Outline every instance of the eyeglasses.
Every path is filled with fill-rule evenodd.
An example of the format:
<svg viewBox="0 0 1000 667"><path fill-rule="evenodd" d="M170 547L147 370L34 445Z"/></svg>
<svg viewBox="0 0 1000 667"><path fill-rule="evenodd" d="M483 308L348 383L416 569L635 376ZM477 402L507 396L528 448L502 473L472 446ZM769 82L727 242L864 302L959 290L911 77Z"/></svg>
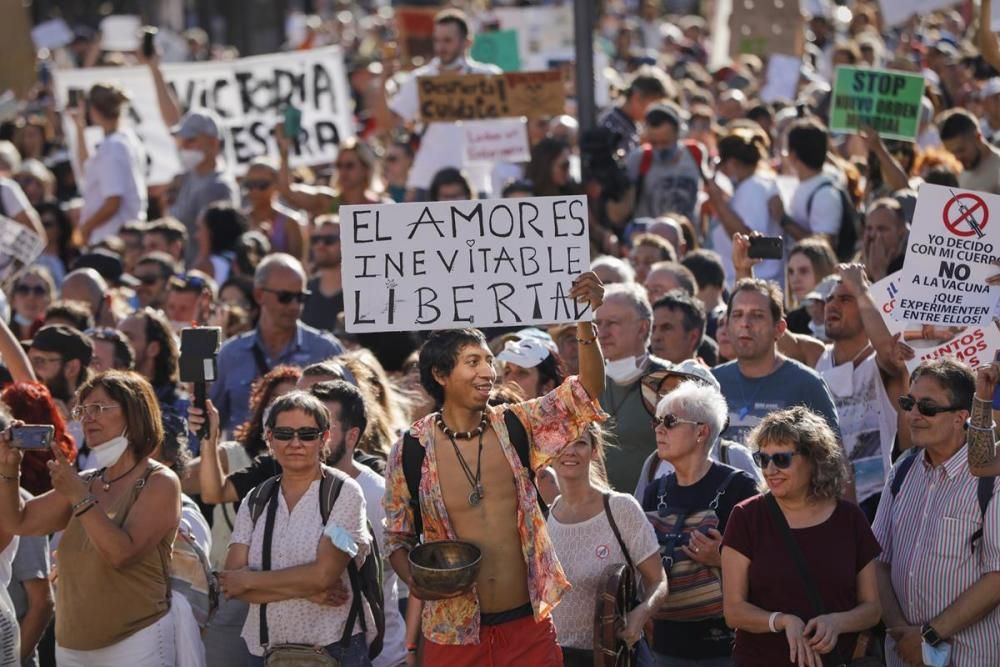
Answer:
<svg viewBox="0 0 1000 667"><path fill-rule="evenodd" d="M402 158L398 155L392 154L390 154L386 156L385 161L388 163L393 163L398 161Z"/></svg>
<svg viewBox="0 0 1000 667"><path fill-rule="evenodd" d="M273 186L273 182L265 180L245 180L244 183L245 188L249 190L267 190Z"/></svg>
<svg viewBox="0 0 1000 667"><path fill-rule="evenodd" d="M679 424L688 424L699 425L703 423L701 422L683 419L671 413L667 413L661 417L653 420L652 425L654 429L661 426L669 431Z"/></svg>
<svg viewBox="0 0 1000 667"><path fill-rule="evenodd" d="M310 242L314 245L320 244L329 245L333 245L340 242L340 235L315 235L311 237Z"/></svg>
<svg viewBox="0 0 1000 667"><path fill-rule="evenodd" d="M144 285L152 285L165 279L162 276L154 274L134 274L134 277L140 281Z"/></svg>
<svg viewBox="0 0 1000 667"><path fill-rule="evenodd" d="M47 295L48 291L46 287L41 285L33 285L20 284L15 287L14 292L15 294L24 296L29 295L39 296L39 297Z"/></svg>
<svg viewBox="0 0 1000 667"><path fill-rule="evenodd" d="M288 304L295 300L299 303L304 303L311 294L311 291L307 290L296 292L285 290L277 290L266 288L261 288L265 292L275 294L278 301L282 304Z"/></svg>
<svg viewBox="0 0 1000 667"><path fill-rule="evenodd" d="M289 427L277 427L270 430L274 439L283 442L288 442L296 437L303 443L316 441L324 432L317 428L308 427L304 427L296 429Z"/></svg>
<svg viewBox="0 0 1000 667"><path fill-rule="evenodd" d="M114 404L104 405L95 403L93 404L85 404L74 407L71 412L71 417L75 420L80 421L84 419L95 419L106 411L122 407L120 405Z"/></svg>
<svg viewBox="0 0 1000 667"><path fill-rule="evenodd" d="M39 367L46 366L50 364L59 363L63 363L63 357L58 355L53 357L47 357L35 354L36 355L29 355L29 360L33 367Z"/></svg>
<svg viewBox="0 0 1000 667"><path fill-rule="evenodd" d="M756 450L752 455L755 464L761 469L765 469L773 462L776 468L784 470L790 467L792 462L793 457L799 454L799 452L780 452L773 454L766 454Z"/></svg>
<svg viewBox="0 0 1000 667"><path fill-rule="evenodd" d="M921 415L931 417L944 412L952 412L965 409L963 406L939 406L933 403L923 399L918 401L910 395L898 396L897 403L904 412L910 412L915 406Z"/></svg>

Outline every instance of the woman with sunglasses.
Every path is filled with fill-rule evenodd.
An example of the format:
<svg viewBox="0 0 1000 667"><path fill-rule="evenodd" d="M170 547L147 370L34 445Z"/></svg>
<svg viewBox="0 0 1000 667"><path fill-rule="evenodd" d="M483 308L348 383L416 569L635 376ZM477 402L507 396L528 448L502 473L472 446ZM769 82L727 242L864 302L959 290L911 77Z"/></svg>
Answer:
<svg viewBox="0 0 1000 667"><path fill-rule="evenodd" d="M857 634L877 624L881 613L876 578L876 557L882 551L862 511L855 503L840 499L848 481L847 459L830 426L821 416L801 406L770 413L749 435L755 458L763 471L768 491L735 507L725 532L722 555L725 618L736 631L735 660L740 667L822 667L824 656L832 654L836 665L849 662L865 649ZM818 596L822 609L810 601ZM801 573L799 563L805 566L806 576Z"/></svg>
<svg viewBox="0 0 1000 667"><path fill-rule="evenodd" d="M364 497L358 483L341 472L324 466L331 417L321 401L306 392L294 391L275 400L265 420L265 438L282 471L273 496L265 501L269 508L254 522L248 500L240 506L220 583L227 597L241 599L251 605L242 634L252 656L248 665L265 665L267 653L285 643L324 647L327 654L344 665L370 667L367 644L374 636L375 622L367 603L362 600L364 619L347 628L351 604L333 605L326 592L338 583L346 590L351 590L346 567L353 557L359 568L370 550L371 536L367 533ZM321 514L320 496L321 479L332 474L343 479L325 526ZM269 522L273 527L272 540L265 540ZM264 555L265 542L271 541L269 557ZM265 557L271 564L264 568Z"/></svg>
<svg viewBox="0 0 1000 667"><path fill-rule="evenodd" d="M689 379L659 400L654 424L658 458L673 465L673 472L656 480L645 489L642 505L658 539L661 559L670 583L670 596L654 616L653 650L659 667L731 667L732 634L723 617L719 550L732 507L758 493L756 480L746 472L712 460L710 453L726 421L728 406L718 388Z"/></svg>
<svg viewBox="0 0 1000 667"><path fill-rule="evenodd" d="M247 204L246 215L249 221L251 229L260 231L266 235L271 243L272 251L289 253L304 262L307 258L305 238L306 228L306 221L300 213L280 203L277 186L278 169L268 158L259 158L250 163L243 184Z"/></svg>
<svg viewBox="0 0 1000 667"><path fill-rule="evenodd" d="M12 291L11 310L11 329L19 340L29 340L42 325L46 310L50 304L55 290L55 284L49 271L44 266L36 265L29 267L16 281Z"/></svg>
<svg viewBox="0 0 1000 667"><path fill-rule="evenodd" d="M561 494L552 504L547 522L550 538L572 588L553 611L553 618L566 667L591 667L594 663L594 604L604 571L611 562L633 564L642 580L643 601L629 613L620 636L631 646L642 637L644 626L667 598L667 580L660 559L656 538L638 503L630 495L610 492L604 469L604 434L600 426L592 423L579 439L565 448L553 464L559 477Z"/></svg>
<svg viewBox="0 0 1000 667"><path fill-rule="evenodd" d="M183 607L172 599L168 570L181 512L180 482L172 471L153 460L153 454L162 444L164 436L159 405L151 386L140 374L111 370L93 377L79 389L73 417L81 421L98 468L79 474L56 443L51 448L55 458L47 464L54 489L27 502L19 499L18 486L23 451L13 446L11 429L0 434L0 528L18 535L46 535L63 530L58 552L58 584L56 599L56 659L60 667L173 667L175 663L175 610Z"/></svg>

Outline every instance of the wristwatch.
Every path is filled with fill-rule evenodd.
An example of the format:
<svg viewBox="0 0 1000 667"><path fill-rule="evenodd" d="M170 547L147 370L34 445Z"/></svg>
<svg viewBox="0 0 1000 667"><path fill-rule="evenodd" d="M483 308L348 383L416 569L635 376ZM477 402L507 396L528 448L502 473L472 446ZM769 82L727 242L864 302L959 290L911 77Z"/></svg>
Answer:
<svg viewBox="0 0 1000 667"><path fill-rule="evenodd" d="M925 623L921 628L921 635L925 643L932 647L935 647L941 643L943 639L929 623Z"/></svg>

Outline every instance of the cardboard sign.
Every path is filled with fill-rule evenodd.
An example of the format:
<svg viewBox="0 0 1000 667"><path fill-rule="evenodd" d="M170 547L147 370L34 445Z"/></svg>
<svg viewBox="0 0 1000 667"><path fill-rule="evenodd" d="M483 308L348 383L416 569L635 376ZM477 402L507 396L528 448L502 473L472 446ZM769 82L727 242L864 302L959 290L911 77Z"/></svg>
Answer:
<svg viewBox="0 0 1000 667"><path fill-rule="evenodd" d="M12 90L19 99L25 99L36 83L36 52L31 36L32 23L29 17L27 5L21 0L0 0L0 15L3 19L0 23L0 44L4 44L0 61L0 92Z"/></svg>
<svg viewBox="0 0 1000 667"><path fill-rule="evenodd" d="M237 175L243 174L250 160L263 155L275 155L277 149L271 130L281 121L283 109L290 104L302 110L302 132L291 149L290 161L292 166L312 165L333 162L336 158L338 144L354 134L353 114L341 49L335 47L252 57L237 60L163 65L163 74L183 108L209 108L220 114L224 129L224 158ZM130 120L151 158L147 179L150 184L168 183L180 170L174 142L160 112L151 75L146 67L59 70L55 73L56 95L59 105L67 105L71 96L85 93L93 84L103 81L115 81L133 97L129 112ZM75 130L68 118L64 123L69 146L75 147Z"/></svg>
<svg viewBox="0 0 1000 667"><path fill-rule="evenodd" d="M923 16L940 9L951 8L958 4L953 0L880 0L879 4L885 25L891 27L901 25L915 15Z"/></svg>
<svg viewBox="0 0 1000 667"><path fill-rule="evenodd" d="M434 17L441 10L437 7L396 7L394 11L396 30L399 40L399 48L404 61L419 57L428 60L434 57L433 38Z"/></svg>
<svg viewBox="0 0 1000 667"><path fill-rule="evenodd" d="M753 54L763 57L778 54L801 56L804 50L805 39L804 28L805 23L799 5L799 0L732 0L732 8L729 18L730 57L735 58L743 54Z"/></svg>
<svg viewBox="0 0 1000 667"><path fill-rule="evenodd" d="M864 126L870 126L885 138L914 141L918 135L925 80L922 76L899 71L841 66L836 69L830 111L830 129L834 132L854 133Z"/></svg>
<svg viewBox="0 0 1000 667"><path fill-rule="evenodd" d="M565 106L565 89L560 71L543 71L536 72L507 73L500 75L484 75L478 74L426 76L418 79L421 120L425 122L447 122L523 116L532 117L547 117L563 114Z"/></svg>
<svg viewBox="0 0 1000 667"><path fill-rule="evenodd" d="M521 67L520 55L518 49L518 33L512 30L480 32L475 38L470 54L473 59L480 62L497 65L505 72L519 71Z"/></svg>
<svg viewBox="0 0 1000 667"><path fill-rule="evenodd" d="M1000 290L986 285L986 278L996 273L994 262L1000 260L1000 223L990 218L1000 214L1000 196L926 184L920 188L899 285L898 311L900 319L907 322L948 327L978 326L989 323Z"/></svg>
<svg viewBox="0 0 1000 667"><path fill-rule="evenodd" d="M514 30L517 34L517 43L520 63L523 67L535 69L543 67L551 54L572 51L574 47L574 19L572 11L572 3L564 3L558 6L494 8L487 16L490 21L495 20L501 31Z"/></svg>
<svg viewBox="0 0 1000 667"><path fill-rule="evenodd" d="M5 289L12 285L19 275L40 256L47 242L25 226L11 219L0 216L0 285Z"/></svg>
<svg viewBox="0 0 1000 667"><path fill-rule="evenodd" d="M341 207L340 214L342 228L345 323L348 332L355 333L467 327L526 326L573 322L593 319L588 305L569 298L573 278L588 270L590 260L587 204L584 196L570 196Z"/></svg>
<svg viewBox="0 0 1000 667"><path fill-rule="evenodd" d="M974 369L988 365L992 362L995 354L1000 347L1000 332L995 324L991 322L984 326L971 327L956 335L945 343L935 345L931 347L918 349L916 357L907 363L907 368L911 371L923 362L942 357L952 357L970 365Z"/></svg>
<svg viewBox="0 0 1000 667"><path fill-rule="evenodd" d="M530 160L530 152L527 131L527 125L525 119L500 119L488 121L470 121L463 123L466 153L466 163L483 162L526 162Z"/></svg>

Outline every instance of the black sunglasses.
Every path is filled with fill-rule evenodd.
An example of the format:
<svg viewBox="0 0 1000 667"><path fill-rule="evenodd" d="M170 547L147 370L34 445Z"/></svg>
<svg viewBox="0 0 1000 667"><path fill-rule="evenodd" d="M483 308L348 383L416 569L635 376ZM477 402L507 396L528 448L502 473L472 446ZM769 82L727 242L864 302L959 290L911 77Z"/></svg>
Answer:
<svg viewBox="0 0 1000 667"><path fill-rule="evenodd" d="M963 406L939 406L931 402L924 400L916 400L910 395L898 396L897 403L904 412L910 412L915 406L921 415L931 417L944 412L952 412L965 409Z"/></svg>
<svg viewBox="0 0 1000 667"><path fill-rule="evenodd" d="M153 274L135 274L134 277L140 281L144 285L152 285L165 279L162 276Z"/></svg>
<svg viewBox="0 0 1000 667"><path fill-rule="evenodd" d="M340 236L330 234L332 235L315 235L311 237L310 242L315 245L321 243L325 245L332 245L336 244L340 242Z"/></svg>
<svg viewBox="0 0 1000 667"><path fill-rule="evenodd" d="M245 188L249 190L267 190L273 186L273 182L265 180L248 180L244 182Z"/></svg>
<svg viewBox="0 0 1000 667"><path fill-rule="evenodd" d="M275 294L278 301L282 304L288 304L295 300L299 303L304 303L311 293L308 289L300 292L296 292L285 290L277 290L266 288L262 288L263 291Z"/></svg>
<svg viewBox="0 0 1000 667"><path fill-rule="evenodd" d="M799 454L799 452L780 452L773 454L766 454L756 450L752 455L755 464L762 470L767 468L769 464L773 462L776 468L781 469L786 469L790 467L793 457Z"/></svg>
<svg viewBox="0 0 1000 667"><path fill-rule="evenodd" d="M671 413L667 413L661 417L653 420L651 425L654 429L661 426L668 430L672 429L679 424L687 423L686 424L700 425L703 422L683 419Z"/></svg>
<svg viewBox="0 0 1000 667"><path fill-rule="evenodd" d="M323 432L319 428L305 427L296 429L289 427L276 427L271 430L272 435L275 440L286 442L290 441L297 436L300 442L312 442L320 438Z"/></svg>
<svg viewBox="0 0 1000 667"><path fill-rule="evenodd" d="M32 286L22 284L15 287L14 294L25 295L33 294L35 296L45 296L48 292L47 288L41 285L36 285Z"/></svg>

